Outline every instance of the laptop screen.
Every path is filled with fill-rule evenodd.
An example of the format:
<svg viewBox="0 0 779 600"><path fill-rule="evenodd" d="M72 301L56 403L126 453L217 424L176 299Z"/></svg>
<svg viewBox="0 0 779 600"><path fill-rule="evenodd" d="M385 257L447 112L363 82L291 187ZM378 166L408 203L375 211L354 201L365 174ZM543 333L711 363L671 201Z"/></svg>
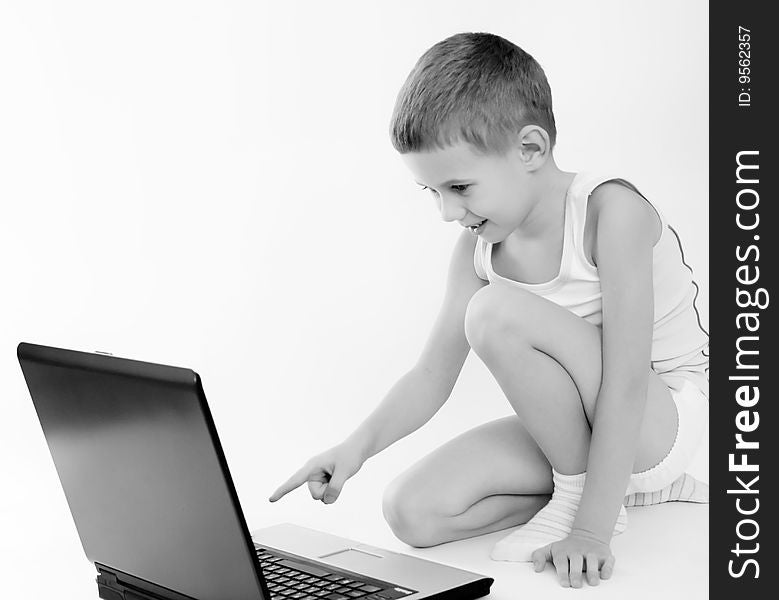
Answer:
<svg viewBox="0 0 779 600"><path fill-rule="evenodd" d="M17 354L85 552L89 560L192 597L257 600L262 597L254 551L197 374L189 370L99 355L20 343Z"/></svg>

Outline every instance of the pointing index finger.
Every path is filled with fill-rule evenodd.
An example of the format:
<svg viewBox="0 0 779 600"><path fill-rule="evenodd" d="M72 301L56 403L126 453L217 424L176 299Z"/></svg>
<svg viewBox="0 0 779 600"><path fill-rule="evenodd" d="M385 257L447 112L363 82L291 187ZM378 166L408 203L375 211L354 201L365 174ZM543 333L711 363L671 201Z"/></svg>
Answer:
<svg viewBox="0 0 779 600"><path fill-rule="evenodd" d="M308 464L300 469L279 487L269 498L269 502L275 502L307 481L309 477L310 471Z"/></svg>

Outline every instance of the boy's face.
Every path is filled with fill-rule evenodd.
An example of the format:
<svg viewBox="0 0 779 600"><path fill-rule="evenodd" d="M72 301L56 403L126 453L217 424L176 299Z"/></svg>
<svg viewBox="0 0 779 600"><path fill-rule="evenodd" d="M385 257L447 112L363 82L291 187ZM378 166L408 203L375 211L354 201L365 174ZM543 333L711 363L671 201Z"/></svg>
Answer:
<svg viewBox="0 0 779 600"><path fill-rule="evenodd" d="M503 156L476 153L469 144L462 142L444 149L402 154L403 161L413 174L417 183L431 191L444 221L455 221L488 242L496 243L504 240L523 223L532 208L532 199L529 174L523 163L518 149L511 149Z"/></svg>

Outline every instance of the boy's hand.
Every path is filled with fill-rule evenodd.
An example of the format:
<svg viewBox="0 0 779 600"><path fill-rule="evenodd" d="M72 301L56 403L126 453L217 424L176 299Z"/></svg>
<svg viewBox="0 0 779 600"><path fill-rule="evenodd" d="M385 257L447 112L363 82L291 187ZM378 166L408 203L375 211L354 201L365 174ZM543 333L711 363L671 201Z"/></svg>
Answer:
<svg viewBox="0 0 779 600"><path fill-rule="evenodd" d="M586 570L586 577L589 585L594 586L598 585L600 579L609 579L613 572L615 558L611 552L609 545L585 532L574 532L569 533L568 537L538 549L533 552L532 556L535 572L542 572L547 561L552 561L557 571L560 584L564 587L578 588L582 586L582 572Z"/></svg>
<svg viewBox="0 0 779 600"><path fill-rule="evenodd" d="M346 480L358 472L363 463L357 452L347 446L340 444L312 458L283 484L270 496L269 501L274 502L304 483L308 482L308 487L312 497L326 504L332 503L337 499Z"/></svg>

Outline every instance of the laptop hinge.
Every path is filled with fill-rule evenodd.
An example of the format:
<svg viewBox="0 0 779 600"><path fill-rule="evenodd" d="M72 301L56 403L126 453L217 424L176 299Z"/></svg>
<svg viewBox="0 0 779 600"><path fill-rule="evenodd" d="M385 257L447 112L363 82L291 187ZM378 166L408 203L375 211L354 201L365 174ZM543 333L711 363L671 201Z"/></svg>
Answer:
<svg viewBox="0 0 779 600"><path fill-rule="evenodd" d="M98 574L96 578L99 598L106 600L195 600L188 596L174 592L120 572L118 573L102 565L95 563Z"/></svg>

